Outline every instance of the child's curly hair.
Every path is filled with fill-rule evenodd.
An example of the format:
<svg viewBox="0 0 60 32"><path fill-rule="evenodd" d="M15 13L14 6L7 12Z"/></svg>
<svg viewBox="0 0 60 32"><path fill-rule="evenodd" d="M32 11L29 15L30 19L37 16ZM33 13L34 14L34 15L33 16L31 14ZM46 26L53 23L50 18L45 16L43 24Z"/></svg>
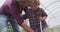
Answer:
<svg viewBox="0 0 60 32"><path fill-rule="evenodd" d="M32 0L28 2L28 6L32 7L33 6L39 6L40 5L40 1L38 0Z"/></svg>

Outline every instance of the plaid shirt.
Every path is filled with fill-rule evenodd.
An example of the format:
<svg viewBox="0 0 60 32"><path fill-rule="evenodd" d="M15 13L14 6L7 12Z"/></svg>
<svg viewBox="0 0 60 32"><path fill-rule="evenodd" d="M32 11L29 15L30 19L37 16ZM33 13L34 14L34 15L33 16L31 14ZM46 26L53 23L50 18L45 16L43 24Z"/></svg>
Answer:
<svg viewBox="0 0 60 32"><path fill-rule="evenodd" d="M37 8L37 10L33 12L32 9L29 9L27 10L25 15L24 16L25 20L27 18L29 18L30 25L33 30L38 29L39 31L40 27L40 22L39 17L47 16L47 15L42 8ZM46 21L42 22L43 28L47 26L46 22L44 22Z"/></svg>

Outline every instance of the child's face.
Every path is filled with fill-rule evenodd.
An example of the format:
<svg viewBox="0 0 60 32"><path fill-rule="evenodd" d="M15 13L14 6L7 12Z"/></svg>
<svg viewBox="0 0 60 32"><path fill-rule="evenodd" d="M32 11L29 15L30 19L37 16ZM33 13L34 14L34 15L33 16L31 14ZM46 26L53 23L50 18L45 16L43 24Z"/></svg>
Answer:
<svg viewBox="0 0 60 32"><path fill-rule="evenodd" d="M32 10L36 10L38 8L38 4L31 4L31 6Z"/></svg>

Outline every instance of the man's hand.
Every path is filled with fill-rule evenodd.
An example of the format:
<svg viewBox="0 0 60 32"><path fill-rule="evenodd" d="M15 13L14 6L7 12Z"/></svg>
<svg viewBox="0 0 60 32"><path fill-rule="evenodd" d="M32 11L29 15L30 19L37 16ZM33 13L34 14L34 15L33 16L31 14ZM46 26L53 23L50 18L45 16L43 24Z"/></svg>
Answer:
<svg viewBox="0 0 60 32"><path fill-rule="evenodd" d="M21 26L28 32L34 32L34 30L33 30L28 26L24 23L22 23Z"/></svg>
<svg viewBox="0 0 60 32"><path fill-rule="evenodd" d="M39 20L42 21L46 21L44 20L48 17L45 16L44 17L40 17Z"/></svg>

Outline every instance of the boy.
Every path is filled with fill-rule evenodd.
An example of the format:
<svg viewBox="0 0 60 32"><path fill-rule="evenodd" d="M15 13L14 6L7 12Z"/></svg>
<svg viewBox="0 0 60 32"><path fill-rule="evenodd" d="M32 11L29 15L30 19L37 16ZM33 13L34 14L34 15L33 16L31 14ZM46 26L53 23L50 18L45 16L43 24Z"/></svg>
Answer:
<svg viewBox="0 0 60 32"><path fill-rule="evenodd" d="M40 3L37 1L31 1L28 6L32 8L29 8L26 12L26 13L23 17L24 19L29 18L30 26L35 32L41 32L40 29L41 31L40 26L40 20L42 23L42 28L43 30L46 26L47 28L47 25L45 21L46 17L47 19L47 14L45 13L43 9L38 7Z"/></svg>

